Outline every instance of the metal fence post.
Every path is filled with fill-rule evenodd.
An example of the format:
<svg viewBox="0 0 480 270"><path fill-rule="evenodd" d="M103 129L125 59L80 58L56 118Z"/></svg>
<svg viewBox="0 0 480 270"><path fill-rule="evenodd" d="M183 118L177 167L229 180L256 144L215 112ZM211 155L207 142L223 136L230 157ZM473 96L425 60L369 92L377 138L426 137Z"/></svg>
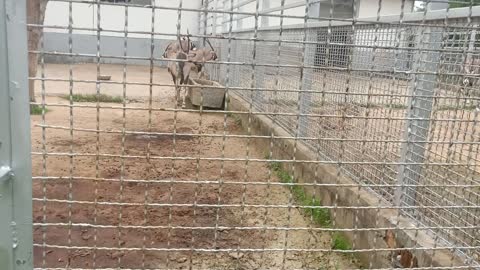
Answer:
<svg viewBox="0 0 480 270"><path fill-rule="evenodd" d="M33 266L32 231L32 191L30 145L30 127L28 87L28 75L26 20L26 2L22 0L0 0L0 218L0 269L5 270L31 270Z"/></svg>
<svg viewBox="0 0 480 270"><path fill-rule="evenodd" d="M261 27L268 27L269 25L269 17L267 16L262 16L261 19ZM261 6L262 12L267 9L270 8L270 0L263 0L262 3L262 8Z"/></svg>
<svg viewBox="0 0 480 270"><path fill-rule="evenodd" d="M430 120L434 98L437 76L436 74L426 74L437 72L441 55L440 51L442 42L442 33L443 29L439 27L428 27L423 33L423 35L417 35L415 42L419 49L415 52L413 62L411 88L407 111L407 121L405 124L405 133L404 138L406 142L402 147L401 151L399 171L397 178L399 186L395 192L395 202L397 206L414 206L416 203L416 187L404 185L418 185L425 161L425 151L428 139L430 124ZM423 51L422 48L428 48L428 51ZM408 164L409 163L423 164L422 165ZM411 215L415 211L408 211Z"/></svg>
<svg viewBox="0 0 480 270"><path fill-rule="evenodd" d="M316 29L307 29L305 33L306 35L306 44L305 44L303 64L304 65L301 86L301 90L312 90L312 82L314 70L311 68L305 68L305 66L314 67L314 63L316 48L315 44L307 43L315 41L316 35ZM312 95L310 92L300 92L300 114L306 114L310 112L311 101ZM307 132L308 128L308 117L302 115L299 119L299 136L305 136Z"/></svg>
<svg viewBox="0 0 480 270"><path fill-rule="evenodd" d="M207 35L208 21L208 16L209 2L208 0L204 2L204 7L203 5L204 10L204 14L203 16L204 20L203 24L203 31L201 32L204 36L204 38L202 38L202 46L205 47L206 45L206 40L205 36Z"/></svg>
<svg viewBox="0 0 480 270"><path fill-rule="evenodd" d="M217 18L218 20L217 14L218 16L217 12L214 12L213 15L213 19L211 33L214 36L216 36L217 32ZM218 1L220 0L214 0L214 11L218 10Z"/></svg>
<svg viewBox="0 0 480 270"><path fill-rule="evenodd" d="M255 83L254 87L256 88L255 93L255 102L257 106L261 104L264 104L265 95L266 95L264 91L258 89L261 88L265 88L266 67L262 66L255 66L254 70L255 72L254 77ZM266 63L267 59L264 55L266 49L261 46L266 46L260 43L256 43L256 63ZM262 39L266 37L263 34L263 32L259 31L257 35L257 39Z"/></svg>

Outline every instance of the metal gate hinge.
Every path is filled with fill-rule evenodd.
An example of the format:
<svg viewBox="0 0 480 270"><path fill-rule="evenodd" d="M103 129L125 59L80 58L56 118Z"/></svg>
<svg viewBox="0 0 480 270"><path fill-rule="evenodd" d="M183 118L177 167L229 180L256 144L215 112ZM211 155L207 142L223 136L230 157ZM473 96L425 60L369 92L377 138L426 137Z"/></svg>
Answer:
<svg viewBox="0 0 480 270"><path fill-rule="evenodd" d="M14 175L12 169L8 166L1 166L0 169L0 182L6 181L7 180Z"/></svg>

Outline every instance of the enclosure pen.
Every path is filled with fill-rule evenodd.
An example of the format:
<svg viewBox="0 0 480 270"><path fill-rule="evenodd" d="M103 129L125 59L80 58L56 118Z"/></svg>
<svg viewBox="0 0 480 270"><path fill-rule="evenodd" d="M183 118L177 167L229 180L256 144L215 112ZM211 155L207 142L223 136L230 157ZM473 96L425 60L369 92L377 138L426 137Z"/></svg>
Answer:
<svg viewBox="0 0 480 270"><path fill-rule="evenodd" d="M480 155L479 150L480 44L480 2L476 0L15 0L0 0L0 217L0 269L14 270L307 269L480 269Z"/></svg>

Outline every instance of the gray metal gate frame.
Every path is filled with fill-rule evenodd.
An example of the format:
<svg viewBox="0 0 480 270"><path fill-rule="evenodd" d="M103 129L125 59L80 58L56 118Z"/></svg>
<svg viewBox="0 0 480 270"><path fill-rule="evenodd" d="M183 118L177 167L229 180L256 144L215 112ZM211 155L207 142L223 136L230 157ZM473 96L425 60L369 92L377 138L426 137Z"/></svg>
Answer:
<svg viewBox="0 0 480 270"><path fill-rule="evenodd" d="M30 144L30 126L28 84L28 71L26 17L26 0L0 0L0 233L0 270L31 270L33 265L32 218L32 188Z"/></svg>

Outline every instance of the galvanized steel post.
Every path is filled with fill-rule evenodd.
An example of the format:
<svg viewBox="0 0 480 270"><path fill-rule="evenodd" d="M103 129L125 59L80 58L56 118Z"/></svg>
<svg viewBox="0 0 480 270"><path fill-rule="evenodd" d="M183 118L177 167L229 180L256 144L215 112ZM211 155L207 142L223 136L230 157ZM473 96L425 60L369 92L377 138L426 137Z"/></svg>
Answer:
<svg viewBox="0 0 480 270"><path fill-rule="evenodd" d="M30 148L30 127L28 85L28 72L26 18L26 2L22 0L0 0L0 218L0 269L5 270L31 270L33 266L32 227L32 186Z"/></svg>
<svg viewBox="0 0 480 270"><path fill-rule="evenodd" d="M443 29L439 27L428 27L422 34L416 36L415 44L420 47L418 52L414 57L413 62L411 88L407 111L404 137L406 142L403 146L400 158L400 166L397 179L399 186L395 193L396 206L416 206L416 187L419 183L420 177L424 168L426 160L425 156L428 138L430 130L431 115L434 99L434 95L437 84L437 73L439 66L439 60L441 56L442 36ZM413 211L408 210L410 214L413 215Z"/></svg>
<svg viewBox="0 0 480 270"><path fill-rule="evenodd" d="M304 41L308 43L303 44L304 48L303 67L302 66L301 86L300 90L304 90L298 94L302 96L300 96L300 104L299 108L300 110L299 114L306 114L310 113L311 105L312 94L307 91L312 91L312 85L314 69L310 67L314 67L315 51L316 45L311 42L315 42L316 36L316 28L306 29L305 34L306 36ZM299 121L299 136L305 136L309 126L308 120L308 116L300 116Z"/></svg>

